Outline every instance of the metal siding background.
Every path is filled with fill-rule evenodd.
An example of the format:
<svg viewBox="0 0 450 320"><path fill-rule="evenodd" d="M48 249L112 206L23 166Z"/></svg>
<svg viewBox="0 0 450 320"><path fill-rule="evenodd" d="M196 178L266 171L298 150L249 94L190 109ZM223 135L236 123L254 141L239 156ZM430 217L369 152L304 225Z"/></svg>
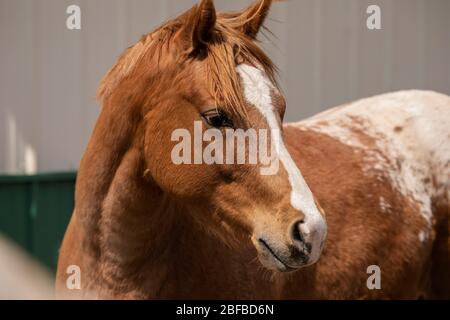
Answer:
<svg viewBox="0 0 450 320"><path fill-rule="evenodd" d="M76 170L100 109L95 100L95 93L99 80L112 65L123 50L165 20L182 12L194 4L194 0L0 0L0 39L1 43L0 76L0 172L14 174L28 171L25 159L35 156L38 172ZM450 94L450 0L291 0L275 4L267 24L277 37L274 41L276 46L261 38L263 45L280 68L280 77L288 102L287 120L296 121L336 105L364 97L389 91L412 88L431 89ZM366 27L366 8L371 4L378 4L382 9L383 31L369 31ZM66 7L72 4L80 5L82 12L82 31L70 31L66 29ZM243 0L216 0L217 8L226 10L240 9L251 2Z"/></svg>

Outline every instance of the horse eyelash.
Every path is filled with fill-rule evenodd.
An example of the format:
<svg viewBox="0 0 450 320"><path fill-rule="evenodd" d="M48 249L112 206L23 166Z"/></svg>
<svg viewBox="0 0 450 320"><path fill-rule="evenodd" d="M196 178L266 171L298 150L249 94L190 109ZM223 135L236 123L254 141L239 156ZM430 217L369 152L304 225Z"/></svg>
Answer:
<svg viewBox="0 0 450 320"><path fill-rule="evenodd" d="M217 114L217 115L220 114L221 111L217 108L213 109L211 109L200 114L203 116L207 116Z"/></svg>
<svg viewBox="0 0 450 320"><path fill-rule="evenodd" d="M209 124L208 117L211 116L224 116L232 123L228 124L231 126L229 127L234 127L234 125L231 119L226 112L218 108L213 109L209 110L208 110L200 114Z"/></svg>

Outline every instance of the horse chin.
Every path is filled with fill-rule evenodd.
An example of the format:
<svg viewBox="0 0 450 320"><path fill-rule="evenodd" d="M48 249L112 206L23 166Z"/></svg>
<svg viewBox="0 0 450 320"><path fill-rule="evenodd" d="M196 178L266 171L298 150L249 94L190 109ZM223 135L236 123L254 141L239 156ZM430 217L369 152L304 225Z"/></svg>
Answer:
<svg viewBox="0 0 450 320"><path fill-rule="evenodd" d="M302 267L295 268L291 267L276 259L272 258L268 258L262 255L259 255L258 258L262 265L267 269L271 271L279 272L284 273L288 273L296 271L300 269Z"/></svg>
<svg viewBox="0 0 450 320"><path fill-rule="evenodd" d="M294 259L287 254L287 250L279 250L275 249L262 239L258 239L257 241L253 241L258 253L258 259L260 262L266 269L277 272L286 273L294 272L303 268L310 266L317 261L311 261L309 257L305 255L298 256Z"/></svg>

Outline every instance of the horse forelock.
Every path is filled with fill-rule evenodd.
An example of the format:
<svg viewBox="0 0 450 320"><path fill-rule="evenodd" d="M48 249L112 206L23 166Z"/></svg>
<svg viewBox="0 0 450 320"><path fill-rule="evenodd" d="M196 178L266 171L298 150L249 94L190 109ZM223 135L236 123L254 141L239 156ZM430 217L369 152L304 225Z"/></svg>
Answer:
<svg viewBox="0 0 450 320"><path fill-rule="evenodd" d="M223 13L218 13L215 26L214 39L208 45L205 56L202 60L207 71L207 89L214 99L217 106L243 119L247 118L246 104L239 78L236 68L240 61L246 61L262 68L274 85L279 87L276 79L277 67L260 47L257 42L242 32L241 27L248 21L237 14ZM191 59L195 59L188 53L182 54L171 62L167 49L176 47L178 54L183 51L175 46L182 46L176 40L177 33L190 23L189 12L183 15L165 23L152 32L142 37L140 41L127 49L102 80L97 91L97 98L103 104L121 84L123 80L127 79L139 81L139 77L143 75L149 76L154 74L159 77L170 76L170 73L158 72L164 64L171 63L179 66ZM263 14L256 11L253 15Z"/></svg>

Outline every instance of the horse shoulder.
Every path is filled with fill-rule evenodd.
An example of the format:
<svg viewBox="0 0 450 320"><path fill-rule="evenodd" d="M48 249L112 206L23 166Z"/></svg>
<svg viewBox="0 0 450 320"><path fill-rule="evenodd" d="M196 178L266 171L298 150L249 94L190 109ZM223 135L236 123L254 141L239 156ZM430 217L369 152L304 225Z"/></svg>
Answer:
<svg viewBox="0 0 450 320"><path fill-rule="evenodd" d="M415 150L402 149L401 143L412 142L421 133L408 126L412 115L398 103L384 101L398 99L416 103L422 114L420 121L438 122L432 111L425 111L426 105L431 105L430 109L448 108L446 98L431 93L411 92L364 101L363 105L369 105L366 114L354 112L355 105L344 106L302 123L286 126L285 130L288 147L315 195L324 209L329 225L329 236L323 257L317 266L316 272L323 273L321 284L339 283L339 292L348 292L355 297L377 295L365 289L366 269L371 265L378 265L383 270L398 270L385 276L383 293L390 292L391 296L403 297L419 292L424 285L419 277L425 272L435 236L431 224L431 196L423 185L426 181L417 178L417 173L423 171L423 176L433 173L425 165L426 161L420 157L424 152L419 145ZM388 109L394 109L395 114L381 126L372 114L376 103L392 104ZM361 281L361 291L355 292L344 286L355 281ZM322 287L325 296L331 293L317 283L314 287L319 295ZM408 280L398 285L402 276ZM399 121L403 123L402 129L397 128ZM407 136L398 137L404 130ZM404 269L398 269L397 265L405 265ZM402 180L405 176L411 180ZM385 128L392 127L390 132Z"/></svg>

